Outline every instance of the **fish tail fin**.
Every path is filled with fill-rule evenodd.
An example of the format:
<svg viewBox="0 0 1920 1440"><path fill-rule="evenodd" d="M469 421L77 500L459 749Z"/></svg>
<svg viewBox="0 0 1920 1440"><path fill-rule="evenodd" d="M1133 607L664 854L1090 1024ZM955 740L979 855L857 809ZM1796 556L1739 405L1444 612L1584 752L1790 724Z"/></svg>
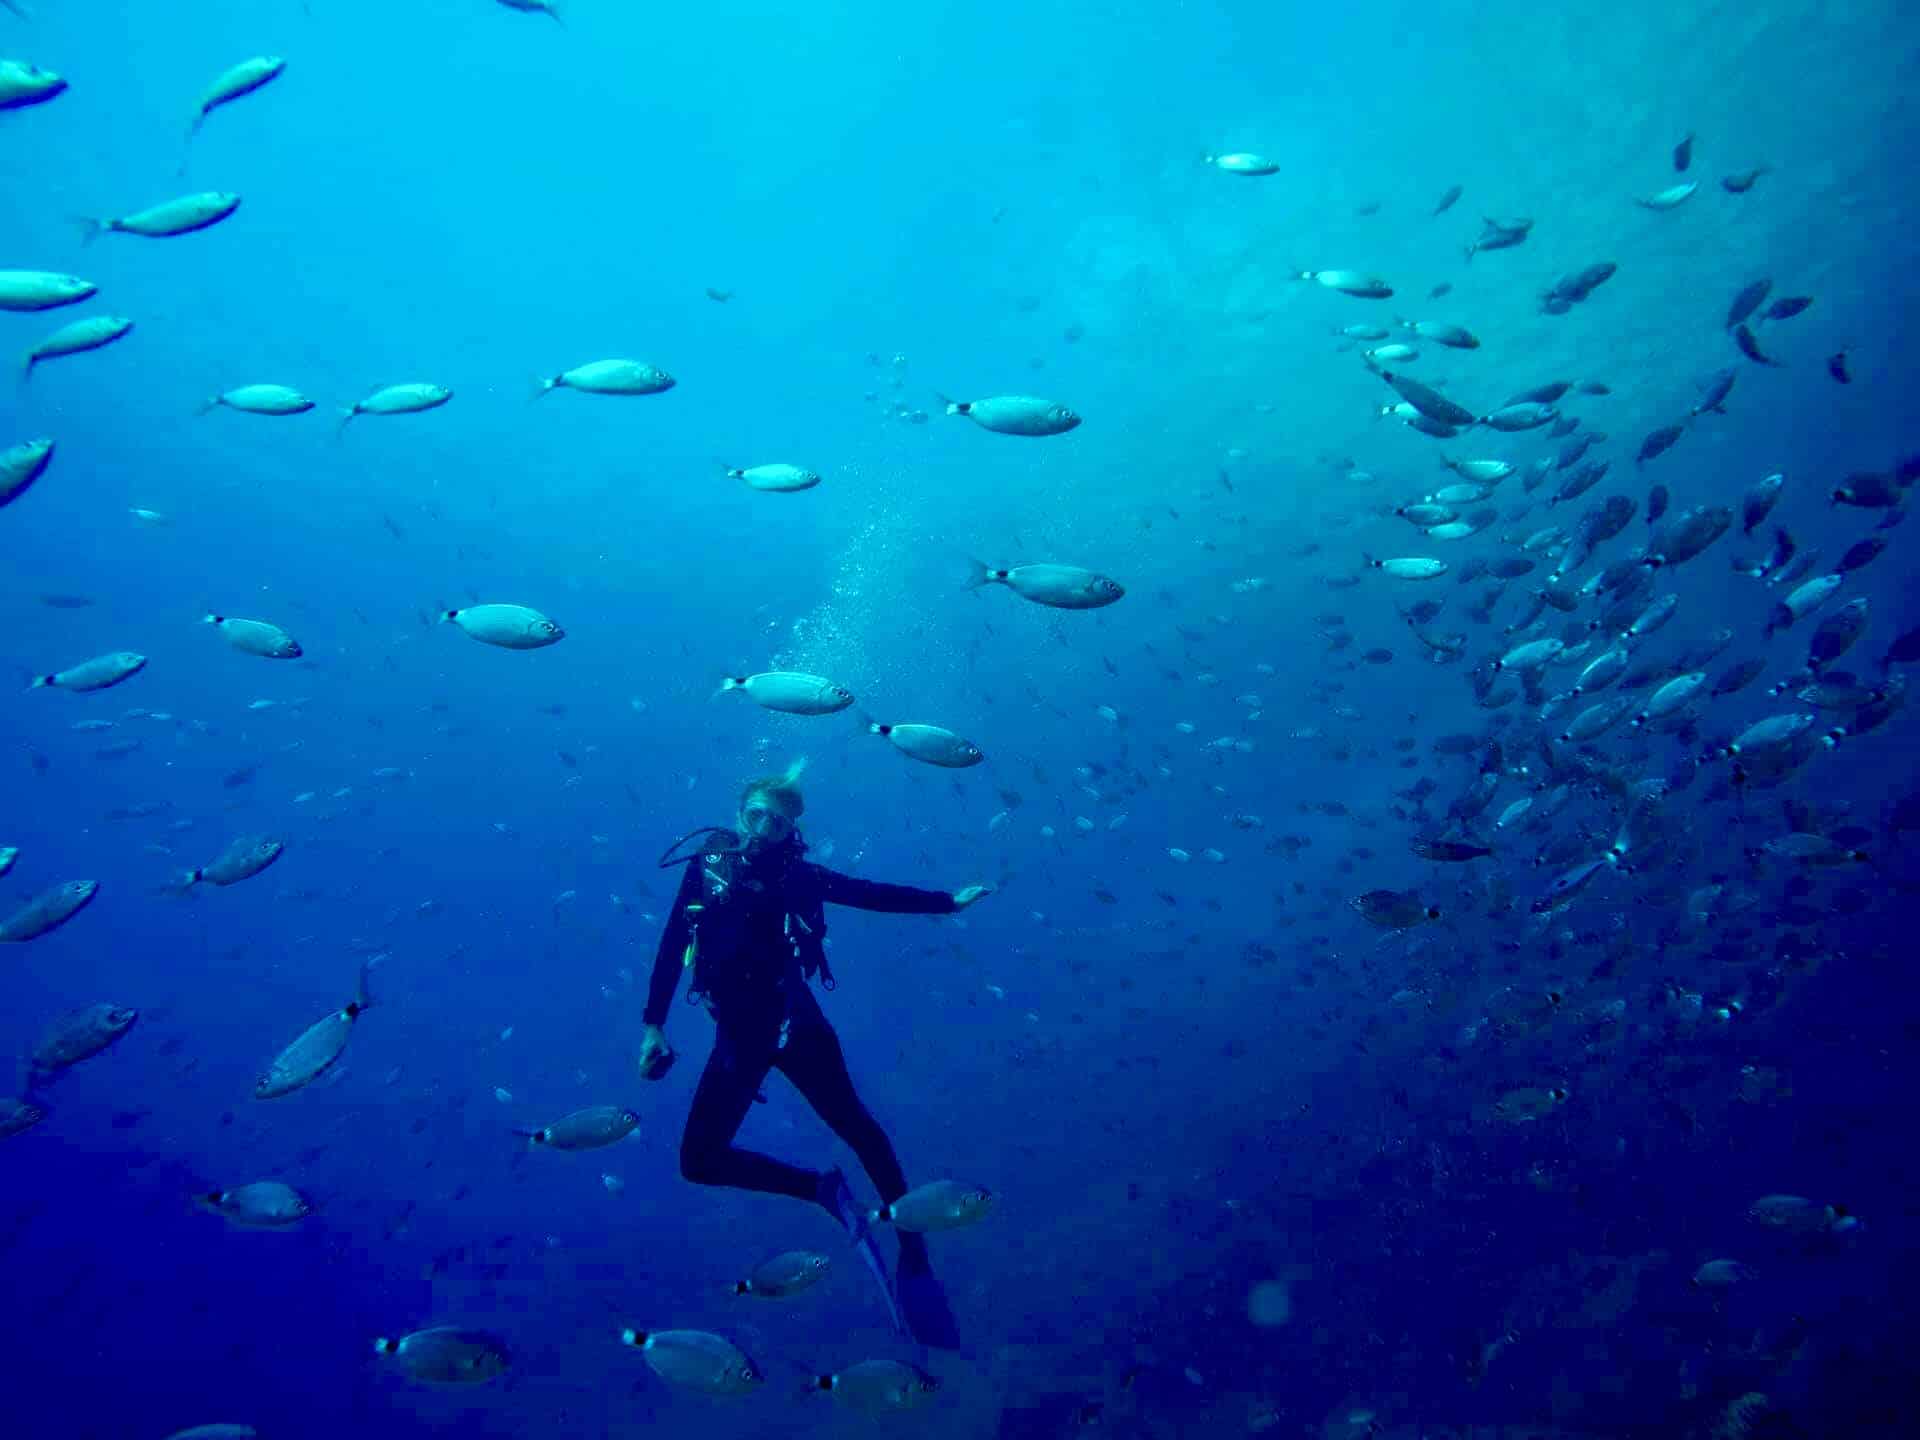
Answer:
<svg viewBox="0 0 1920 1440"><path fill-rule="evenodd" d="M539 1131L513 1127L508 1127L508 1134L527 1139L531 1145L538 1145Z"/></svg>
<svg viewBox="0 0 1920 1440"><path fill-rule="evenodd" d="M200 417L210 413L220 405L221 397L217 394L205 400L196 410L195 414Z"/></svg>
<svg viewBox="0 0 1920 1440"><path fill-rule="evenodd" d="M861 732L869 734L884 734L883 727L862 709L856 707L854 713L856 722Z"/></svg>
<svg viewBox="0 0 1920 1440"><path fill-rule="evenodd" d="M32 676L27 687L29 690L50 687L55 683L55 676L50 674Z"/></svg>
<svg viewBox="0 0 1920 1440"><path fill-rule="evenodd" d="M362 962L358 975L354 1005L357 1011L363 1011L373 1006L375 1002L370 985L371 972L382 956L374 955Z"/></svg>
<svg viewBox="0 0 1920 1440"><path fill-rule="evenodd" d="M722 678L719 684L713 692L713 698L717 698L721 695L734 690L745 688L747 682L745 677L726 676Z"/></svg>
<svg viewBox="0 0 1920 1440"><path fill-rule="evenodd" d="M970 591L976 590L994 581L997 577L990 567L972 557L967 558L968 569L961 588Z"/></svg>
<svg viewBox="0 0 1920 1440"><path fill-rule="evenodd" d="M554 389L559 387L561 383L560 377L549 378L537 376L533 379L534 388L529 398L529 403L535 402Z"/></svg>
<svg viewBox="0 0 1920 1440"><path fill-rule="evenodd" d="M335 439L338 440L343 437L346 428L359 412L358 405L349 407L340 407L339 413L340 417L335 432Z"/></svg>
<svg viewBox="0 0 1920 1440"><path fill-rule="evenodd" d="M943 393L936 390L934 393L938 401L944 408L944 413L950 416L967 414L971 407L970 402L961 402L955 401Z"/></svg>
<svg viewBox="0 0 1920 1440"><path fill-rule="evenodd" d="M112 226L112 222L89 217L73 217L73 223L79 228L82 247L91 245L98 236Z"/></svg>

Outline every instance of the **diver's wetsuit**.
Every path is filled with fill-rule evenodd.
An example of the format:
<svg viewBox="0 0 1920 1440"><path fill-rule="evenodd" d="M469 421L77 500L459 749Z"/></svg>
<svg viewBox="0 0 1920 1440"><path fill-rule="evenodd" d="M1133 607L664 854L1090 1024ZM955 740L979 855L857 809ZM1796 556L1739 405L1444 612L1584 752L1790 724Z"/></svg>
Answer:
<svg viewBox="0 0 1920 1440"><path fill-rule="evenodd" d="M697 925L697 976L717 1025L714 1049L695 1091L681 1145L681 1173L691 1182L782 1194L823 1204L822 1175L732 1144L770 1068L780 1068L824 1121L857 1155L885 1203L901 1197L908 1186L888 1138L855 1093L838 1039L810 990L788 917L818 915L821 902L892 913L945 914L957 909L950 893L856 879L808 862L797 835L783 844L749 852L702 851L690 859L656 957L644 1018L647 1025L664 1025L684 966L683 955ZM725 881L724 893L714 894L717 878ZM702 908L690 918L688 903Z"/></svg>

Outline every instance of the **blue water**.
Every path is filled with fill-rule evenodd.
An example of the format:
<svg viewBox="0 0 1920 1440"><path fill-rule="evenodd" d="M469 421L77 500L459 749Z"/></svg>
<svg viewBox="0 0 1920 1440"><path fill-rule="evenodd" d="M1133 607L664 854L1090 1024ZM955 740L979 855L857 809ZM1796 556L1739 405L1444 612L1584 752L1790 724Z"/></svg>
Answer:
<svg viewBox="0 0 1920 1440"><path fill-rule="evenodd" d="M0 19L0 51L61 72L67 94L0 117L0 265L80 273L100 294L76 309L0 316L10 354L79 314L129 315L133 335L0 394L0 443L57 438L53 467L0 517L0 655L11 683L127 647L150 665L115 691L19 693L0 706L1 913L64 879L97 878L101 897L60 931L1 955L0 1057L26 1057L54 1015L103 999L141 1011L119 1045L46 1088L47 1121L0 1144L0 1392L9 1433L155 1437L221 1419L292 1437L843 1433L855 1424L800 1381L901 1347L851 1255L808 1296L759 1307L726 1291L765 1252L835 1242L829 1221L788 1201L692 1188L677 1175L678 1134L712 1026L676 1002L681 1067L657 1087L634 1075L642 997L673 881L653 860L682 831L729 820L741 781L807 755L807 838L853 874L996 894L957 920L834 914L832 1022L911 1176L977 1179L1002 1197L987 1223L934 1240L967 1348L934 1358L938 1403L885 1428L937 1436L1057 1435L1059 1408L1097 1401L1114 1435L1704 1435L1736 1395L1767 1393L1773 1435L1892 1433L1914 1421L1912 833L1884 824L1920 769L1908 712L1747 798L1713 797L1724 763L1661 802L1659 863L1602 877L1562 916L1534 921L1548 840L1618 824L1595 797L1467 868L1413 858L1477 768L1430 742L1496 725L1517 769L1535 708L1475 709L1467 680L1523 607L1524 581L1479 626L1466 616L1491 583L1414 585L1359 569L1359 553L1493 557L1610 493L1732 505L1765 472L1790 477L1775 522L1832 562L1880 518L1824 498L1848 471L1885 469L1913 445L1908 349L1920 252L1910 220L1919 26L1902 5L1425 5L950 8L567 5L564 26L481 0L39 4ZM1394 397L1331 332L1399 315L1466 323L1484 342L1407 368L1482 407L1546 379L1604 379L1610 397L1567 397L1614 470L1588 497L1554 509L1507 480L1493 529L1442 553L1386 511L1450 480L1436 454L1533 460L1544 433L1432 442L1373 413ZM1630 784L1772 712L1816 621L1762 641L1773 590L1729 573L1739 531L1658 582L1682 608L1644 653L1676 656L1724 625L1767 674L1707 709L1698 743L1613 732L1597 748ZM843 716L796 720L712 692L720 677L782 666L833 676L878 719L948 725L989 755L968 772L921 767ZM731 1405L669 1390L614 1339L622 1325L723 1330L769 1371L767 1394ZM441 1322L489 1327L514 1348L507 1381L435 1392L375 1361L370 1340ZM352 990L370 954L376 995L339 1072L284 1101L250 1098L263 1062ZM1116 607L1080 614L959 588L967 557L1092 565L1129 589ZM189 237L80 239L71 223L214 187L245 197L233 219ZM1791 831L1783 799L1874 831L1872 866L1807 870L1741 853ZM1920 620L1908 529L1841 591L1872 602L1856 672ZM936 395L1042 394L1087 417L1069 436L1013 440L942 415ZM289 1234L231 1230L189 1196L268 1176L298 1185L318 1212ZM638 1136L589 1155L528 1154L506 1131L615 1101L642 1111ZM479 600L535 605L569 633L531 654L482 647L432 615ZM533 378L613 355L662 365L679 386L648 399L533 393ZM848 1159L777 1078L742 1139L804 1164ZM1732 293L1759 275L1816 305L1759 333L1777 371L1741 360L1721 326ZM1866 1225L1802 1243L1750 1225L1746 1206L1779 1191L1846 1206ZM166 881L259 831L288 847L259 878L177 899ZM1732 399L1641 472L1632 454L1722 364L1742 367ZM182 142L198 94L228 64L272 52L289 68ZM1482 1017L1504 986L1564 991L1563 1016L1511 1044L1488 1039ZM207 610L278 621L307 652L292 664L239 655L197 620ZM297 386L323 408L290 420L195 409L217 391L263 380ZM1398 938L1365 925L1347 902L1374 887L1416 888L1444 917ZM335 426L335 407L408 380L452 387L445 409ZM1433 596L1468 659L1430 665L1393 609ZM804 495L755 494L721 471L782 459L826 475ZM1539 292L1597 259L1620 273L1569 315L1541 315ZM1500 1125L1488 1106L1518 1086L1565 1086L1571 1098L1534 1124ZM1462 261L1482 215L1534 217L1527 245ZM1293 278L1326 267L1390 277L1391 302L1355 300ZM1756 1274L1719 1302L1687 1283L1716 1257ZM1240 180L1200 161L1239 148L1271 155L1280 174ZM1685 177L1702 190L1665 214L1632 204ZM1744 901L1693 921L1688 896L1717 882ZM1249 1322L1256 1286L1285 1290L1282 1323ZM1640 517L1583 574L1642 543ZM1435 781L1424 821L1394 793ZM1767 165L1745 196L1717 180Z"/></svg>

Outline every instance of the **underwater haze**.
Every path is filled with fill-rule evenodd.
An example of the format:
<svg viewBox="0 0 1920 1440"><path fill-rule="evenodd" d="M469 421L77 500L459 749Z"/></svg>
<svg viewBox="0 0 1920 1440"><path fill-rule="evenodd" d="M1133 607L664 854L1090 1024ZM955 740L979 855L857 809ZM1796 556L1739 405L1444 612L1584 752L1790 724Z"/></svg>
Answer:
<svg viewBox="0 0 1920 1440"><path fill-rule="evenodd" d="M1 92L0 349L21 371L0 389L0 932L0 1393L7 1434L343 1436L1305 1436L1357 1440L1898 1435L1916 1424L1915 897L1920 891L1920 732L1905 692L1920 643L1911 489L1920 469L1904 341L1920 305L1918 11L1898 3L1044 4L998 7L463 0L0 0L0 63ZM665 1027L683 1062L652 1084L636 1069L644 1002L681 873L655 864L688 831L733 824L743 783L801 760L812 859L858 878L990 895L950 918L828 912L834 989L817 995L909 1177L987 1186L993 1213L928 1238L962 1344L928 1350L902 1335L845 1234L817 1207L683 1180L680 1135L715 1026L681 991ZM874 1187L792 1086L772 1076L740 1143ZM724 1335L764 1374L753 1395L703 1394L620 1341L625 1328ZM444 1325L487 1337L486 1370L455 1384L373 1344ZM786 714L721 681L791 670L853 693L833 714ZM607 1104L638 1112L633 1135L577 1154L516 1136ZM825 1279L783 1300L733 1293L768 1255L824 1253ZM884 1359L940 1382L867 1405L816 1380ZM270 1100L255 1085L310 1025L338 1057ZM261 1180L293 1186L310 1213L247 1224L217 1197ZM673 379L603 394L576 367L624 357ZM1070 604L1034 565L1122 587L1113 603ZM285 68L206 107L209 86L251 55ZM180 230L180 200L213 192L239 207ZM106 315L134 322L116 339L61 328ZM523 647L486 620L554 626Z"/></svg>

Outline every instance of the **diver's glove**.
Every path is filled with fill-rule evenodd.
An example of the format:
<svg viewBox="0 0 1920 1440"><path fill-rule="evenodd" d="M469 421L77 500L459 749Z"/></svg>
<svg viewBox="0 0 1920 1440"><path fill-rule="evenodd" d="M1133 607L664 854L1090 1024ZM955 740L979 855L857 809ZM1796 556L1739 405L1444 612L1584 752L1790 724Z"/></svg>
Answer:
<svg viewBox="0 0 1920 1440"><path fill-rule="evenodd" d="M677 1055L667 1040L661 1027L648 1024L644 1029L637 1061L642 1078L651 1081L662 1079L674 1065Z"/></svg>

